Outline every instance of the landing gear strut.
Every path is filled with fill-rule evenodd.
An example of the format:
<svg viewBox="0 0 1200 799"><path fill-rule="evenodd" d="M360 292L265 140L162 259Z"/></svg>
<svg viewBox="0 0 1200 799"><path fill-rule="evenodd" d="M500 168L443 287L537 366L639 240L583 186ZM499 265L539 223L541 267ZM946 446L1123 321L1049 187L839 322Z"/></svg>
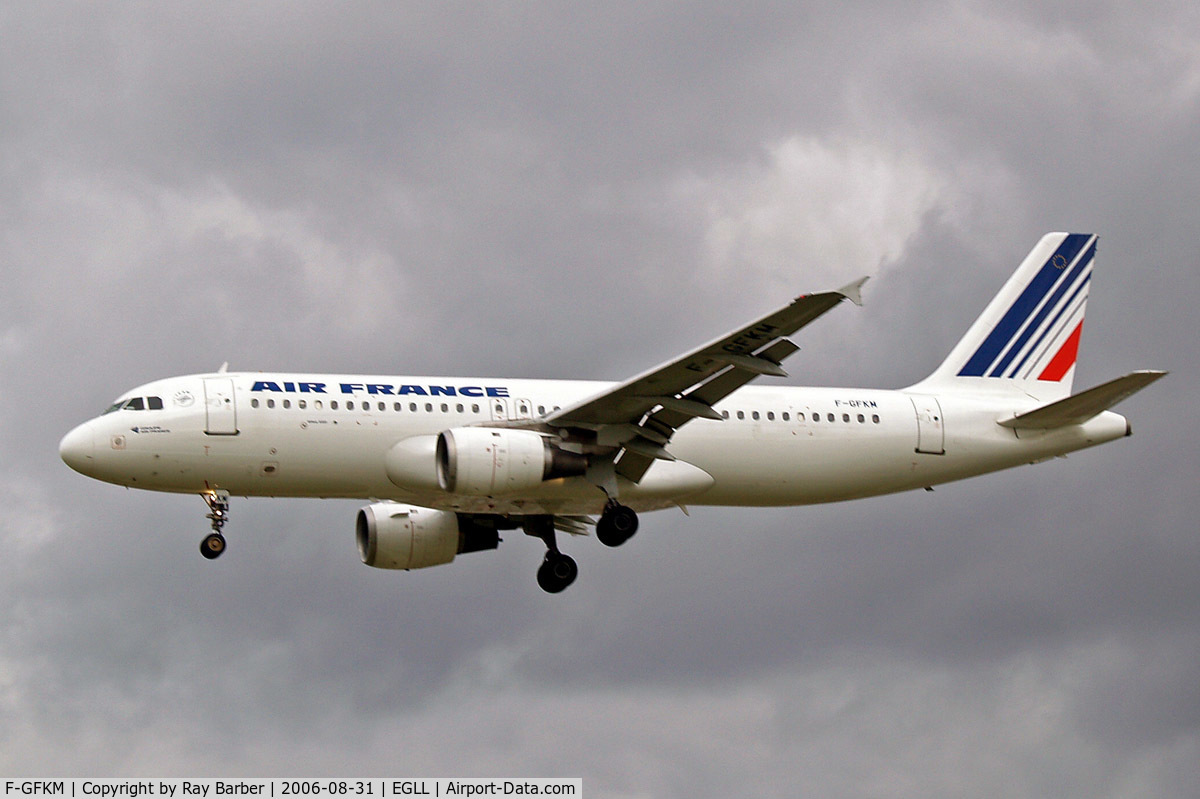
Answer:
<svg viewBox="0 0 1200 799"><path fill-rule="evenodd" d="M208 491L201 494L210 511L206 517L211 520L212 533L205 537L200 544L200 552L207 559L211 560L218 557L225 551L226 543L221 531L228 519L229 505L229 492Z"/></svg>
<svg viewBox="0 0 1200 799"><path fill-rule="evenodd" d="M601 516L596 525L597 538L606 546L615 547L624 543L637 532L639 522L636 512L614 499L610 498L606 504Z"/></svg>
<svg viewBox="0 0 1200 799"><path fill-rule="evenodd" d="M525 530L528 535L541 538L548 548L543 561L537 572L537 583L547 593L559 593L573 583L578 574L578 567L573 558L559 551L556 541L556 533L552 516L532 517L525 522Z"/></svg>

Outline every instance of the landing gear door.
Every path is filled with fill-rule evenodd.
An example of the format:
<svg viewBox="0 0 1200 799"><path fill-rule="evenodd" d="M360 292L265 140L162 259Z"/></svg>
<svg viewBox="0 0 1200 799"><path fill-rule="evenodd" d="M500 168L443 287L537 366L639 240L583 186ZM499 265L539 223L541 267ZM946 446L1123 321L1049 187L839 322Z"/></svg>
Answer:
<svg viewBox="0 0 1200 799"><path fill-rule="evenodd" d="M943 416L939 401L933 396L914 395L910 397L916 413L917 423L917 441L916 452L930 454L945 454Z"/></svg>
<svg viewBox="0 0 1200 799"><path fill-rule="evenodd" d="M204 384L206 411L206 425L205 432L210 435L238 435L233 379L229 378L204 378Z"/></svg>

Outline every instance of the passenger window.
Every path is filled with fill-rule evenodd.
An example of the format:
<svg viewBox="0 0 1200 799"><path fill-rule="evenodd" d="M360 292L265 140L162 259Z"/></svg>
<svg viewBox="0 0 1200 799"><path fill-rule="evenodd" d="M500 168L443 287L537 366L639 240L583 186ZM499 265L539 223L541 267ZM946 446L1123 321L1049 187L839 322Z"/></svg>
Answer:
<svg viewBox="0 0 1200 799"><path fill-rule="evenodd" d="M865 422L865 416L862 414L858 414L857 416L857 420L860 424Z"/></svg>
<svg viewBox="0 0 1200 799"><path fill-rule="evenodd" d="M873 423L877 424L880 423L880 417L877 415L872 415L872 419Z"/></svg>
<svg viewBox="0 0 1200 799"><path fill-rule="evenodd" d="M460 403L456 405L456 409L457 413L461 413L460 414L464 412L464 405Z"/></svg>
<svg viewBox="0 0 1200 799"><path fill-rule="evenodd" d="M282 402L282 407L286 409L290 409L291 405L290 400L285 398Z"/></svg>
<svg viewBox="0 0 1200 799"><path fill-rule="evenodd" d="M319 410L323 408L323 402L320 400L315 400L314 403L314 407Z"/></svg>
<svg viewBox="0 0 1200 799"><path fill-rule="evenodd" d="M299 399L297 404L299 409L306 409L307 405L305 400L301 399L300 401Z"/></svg>
<svg viewBox="0 0 1200 799"><path fill-rule="evenodd" d="M275 403L274 399L268 399L267 402L267 407L270 408L274 408L275 404Z"/></svg>
<svg viewBox="0 0 1200 799"><path fill-rule="evenodd" d="M730 414L728 410L725 410L721 412L722 418L726 420L730 418Z"/></svg>
<svg viewBox="0 0 1200 799"><path fill-rule="evenodd" d="M752 419L756 421L760 419L760 413L757 411L753 411L752 414Z"/></svg>
<svg viewBox="0 0 1200 799"><path fill-rule="evenodd" d="M768 412L767 415L767 419L770 421L774 421L775 417L775 416L774 412Z"/></svg>
<svg viewBox="0 0 1200 799"><path fill-rule="evenodd" d="M330 406L331 410L337 410L338 408L338 401L334 400L330 401Z"/></svg>
<svg viewBox="0 0 1200 799"><path fill-rule="evenodd" d="M790 416L789 412L783 412L782 415L782 421L790 421Z"/></svg>
<svg viewBox="0 0 1200 799"><path fill-rule="evenodd" d="M419 409L418 408L417 404L414 402L409 405L410 412L415 412Z"/></svg>
<svg viewBox="0 0 1200 799"><path fill-rule="evenodd" d="M834 422L835 420L835 415L832 413L828 413L827 416L827 421L830 422Z"/></svg>
<svg viewBox="0 0 1200 799"><path fill-rule="evenodd" d="M354 402L352 401L347 401L346 404L346 409L349 410L353 410L354 408Z"/></svg>
<svg viewBox="0 0 1200 799"><path fill-rule="evenodd" d="M250 403L252 408L258 408L259 406L259 400L256 398L252 398Z"/></svg>
<svg viewBox="0 0 1200 799"><path fill-rule="evenodd" d="M847 424L850 420L850 415L847 413L843 413L842 418L843 422L847 422Z"/></svg>
<svg viewBox="0 0 1200 799"><path fill-rule="evenodd" d="M737 411L736 415L739 420L743 420L745 419L745 415L744 411L738 410L740 411Z"/></svg>
<svg viewBox="0 0 1200 799"><path fill-rule="evenodd" d="M395 402L393 407L395 412L401 412L402 410L402 403L398 402Z"/></svg>
<svg viewBox="0 0 1200 799"><path fill-rule="evenodd" d="M427 412L431 412L433 411L433 407L432 403L426 403L425 406L425 411Z"/></svg>
<svg viewBox="0 0 1200 799"><path fill-rule="evenodd" d="M472 412L477 414L480 410L480 406L477 404L472 404L471 408Z"/></svg>

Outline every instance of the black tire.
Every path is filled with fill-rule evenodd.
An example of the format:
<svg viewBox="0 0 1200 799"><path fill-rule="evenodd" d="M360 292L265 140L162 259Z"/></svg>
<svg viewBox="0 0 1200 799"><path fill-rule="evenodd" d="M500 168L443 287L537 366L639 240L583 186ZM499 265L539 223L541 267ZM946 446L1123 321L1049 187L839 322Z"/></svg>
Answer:
<svg viewBox="0 0 1200 799"><path fill-rule="evenodd" d="M619 546L624 543L636 533L639 525L637 514L627 506L616 504L607 508L598 521L596 529L598 539L605 545L611 547Z"/></svg>
<svg viewBox="0 0 1200 799"><path fill-rule="evenodd" d="M217 533L213 533L205 537L200 544L200 549L201 553L206 559L213 560L220 556L225 550L226 546L226 542L223 536Z"/></svg>
<svg viewBox="0 0 1200 799"><path fill-rule="evenodd" d="M548 593L559 593L573 583L578 574L578 568L574 559L567 555L548 553L537 573L537 581L540 588Z"/></svg>

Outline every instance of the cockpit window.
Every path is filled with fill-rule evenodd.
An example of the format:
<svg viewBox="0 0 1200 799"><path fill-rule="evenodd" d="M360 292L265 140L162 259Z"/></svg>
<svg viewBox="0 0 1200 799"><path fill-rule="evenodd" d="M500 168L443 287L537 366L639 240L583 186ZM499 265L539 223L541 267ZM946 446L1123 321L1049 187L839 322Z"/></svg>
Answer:
<svg viewBox="0 0 1200 799"><path fill-rule="evenodd" d="M121 400L115 403L105 410L104 414L110 413L120 410L162 410L164 407L161 397L152 396L147 398L137 397L125 400Z"/></svg>

